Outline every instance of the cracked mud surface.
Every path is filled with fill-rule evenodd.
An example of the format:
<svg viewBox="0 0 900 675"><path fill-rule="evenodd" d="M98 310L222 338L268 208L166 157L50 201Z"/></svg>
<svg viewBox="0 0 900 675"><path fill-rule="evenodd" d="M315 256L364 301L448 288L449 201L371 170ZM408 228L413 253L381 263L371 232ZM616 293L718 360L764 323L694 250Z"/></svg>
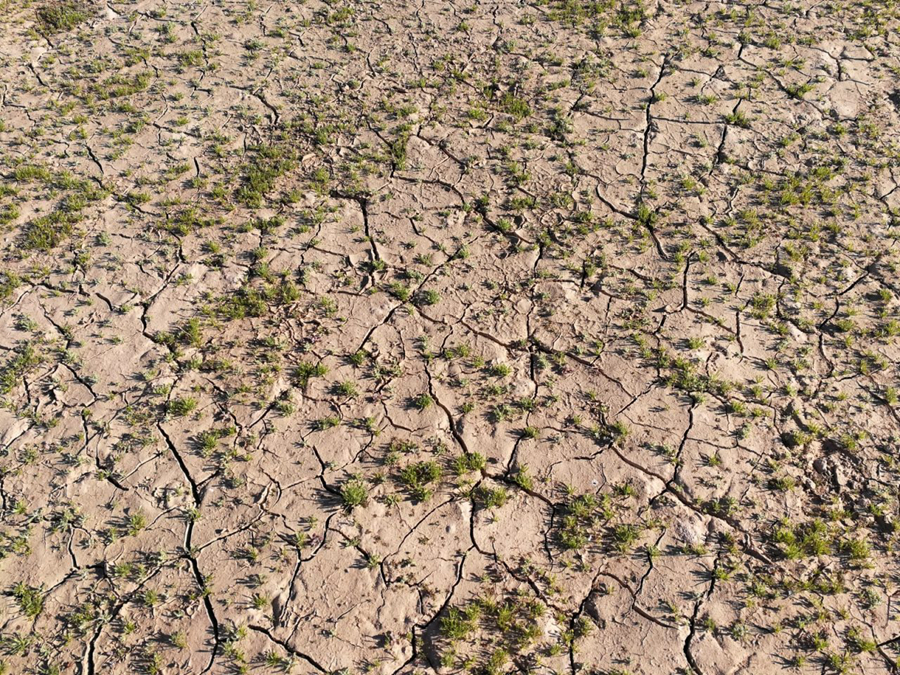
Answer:
<svg viewBox="0 0 900 675"><path fill-rule="evenodd" d="M0 0L0 224L3 252L0 281L0 673L571 673L624 674L892 673L900 656L898 540L900 133L900 22L894 1L709 3L693 2L280 2L232 0L38 3Z"/></svg>

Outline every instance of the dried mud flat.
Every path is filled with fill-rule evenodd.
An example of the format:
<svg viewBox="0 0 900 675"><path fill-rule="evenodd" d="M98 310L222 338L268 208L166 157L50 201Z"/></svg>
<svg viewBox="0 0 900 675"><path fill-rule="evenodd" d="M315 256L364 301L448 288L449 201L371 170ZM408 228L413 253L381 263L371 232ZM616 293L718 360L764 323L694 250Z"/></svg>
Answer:
<svg viewBox="0 0 900 675"><path fill-rule="evenodd" d="M595 674L892 673L900 656L898 569L900 50L894 1L732 3L547 0L534 2L166 1L48 3L6 0L0 10L0 353L0 672L17 673L591 673Z"/></svg>

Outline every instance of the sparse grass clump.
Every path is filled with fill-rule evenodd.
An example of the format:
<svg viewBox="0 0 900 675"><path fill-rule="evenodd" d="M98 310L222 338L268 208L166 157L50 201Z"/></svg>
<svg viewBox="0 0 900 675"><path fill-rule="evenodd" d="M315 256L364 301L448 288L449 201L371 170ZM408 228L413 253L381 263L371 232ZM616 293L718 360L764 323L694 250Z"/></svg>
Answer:
<svg viewBox="0 0 900 675"><path fill-rule="evenodd" d="M75 224L82 218L78 213L67 213L60 211L55 211L48 215L40 217L32 221L25 231L23 246L26 249L47 252L57 247L73 233Z"/></svg>
<svg viewBox="0 0 900 675"><path fill-rule="evenodd" d="M749 129L751 125L751 119L741 110L737 110L731 113L730 113L725 116L725 123L745 129Z"/></svg>
<svg viewBox="0 0 900 675"><path fill-rule="evenodd" d="M60 0L62 1L48 3L38 8L37 13L38 23L46 33L57 33L71 30L91 17L92 12L88 3L77 0Z"/></svg>
<svg viewBox="0 0 900 675"><path fill-rule="evenodd" d="M427 501L431 496L433 492L432 484L440 479L443 472L439 464L434 461L423 461L408 466L403 469L400 474L400 479L403 484L417 501Z"/></svg>
<svg viewBox="0 0 900 675"><path fill-rule="evenodd" d="M293 375L295 382L301 387L306 387L311 379L323 377L328 371L327 367L323 364L319 363L301 362L295 369Z"/></svg>
<svg viewBox="0 0 900 675"><path fill-rule="evenodd" d="M508 500L509 496L508 491L502 487L493 488L482 486L476 491L475 496L476 503L486 509L498 508L504 506Z"/></svg>
<svg viewBox="0 0 900 675"><path fill-rule="evenodd" d="M261 145L250 149L250 158L247 164L242 184L236 194L237 199L245 205L251 208L257 208L261 207L266 196L274 189L276 180L290 171L296 166L296 159L292 152L282 147L265 145Z"/></svg>
<svg viewBox="0 0 900 675"><path fill-rule="evenodd" d="M423 393L413 398L411 402L414 407L421 411L424 411L428 409L434 404L434 400L431 395L427 393Z"/></svg>
<svg viewBox="0 0 900 675"><path fill-rule="evenodd" d="M33 619L37 618L43 610L44 602L44 597L41 589L29 586L21 582L14 585L11 592L21 612L27 617Z"/></svg>
<svg viewBox="0 0 900 675"><path fill-rule="evenodd" d="M340 491L341 500L345 508L349 510L366 504L368 500L368 491L364 483L358 479L352 479L343 485Z"/></svg>
<svg viewBox="0 0 900 675"><path fill-rule="evenodd" d="M166 412L174 417L183 417L188 415L194 411L197 408L198 402L196 398L187 396L189 397L177 397L168 401L166 405Z"/></svg>

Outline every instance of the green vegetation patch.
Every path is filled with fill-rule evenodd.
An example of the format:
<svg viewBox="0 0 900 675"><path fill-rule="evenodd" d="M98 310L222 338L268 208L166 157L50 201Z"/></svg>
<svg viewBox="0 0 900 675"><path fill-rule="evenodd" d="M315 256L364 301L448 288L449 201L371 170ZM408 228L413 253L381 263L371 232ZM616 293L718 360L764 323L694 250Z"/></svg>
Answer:
<svg viewBox="0 0 900 675"><path fill-rule="evenodd" d="M57 33L71 30L88 19L94 14L88 3L73 1L64 1L43 5L37 9L37 19L42 30L47 33Z"/></svg>

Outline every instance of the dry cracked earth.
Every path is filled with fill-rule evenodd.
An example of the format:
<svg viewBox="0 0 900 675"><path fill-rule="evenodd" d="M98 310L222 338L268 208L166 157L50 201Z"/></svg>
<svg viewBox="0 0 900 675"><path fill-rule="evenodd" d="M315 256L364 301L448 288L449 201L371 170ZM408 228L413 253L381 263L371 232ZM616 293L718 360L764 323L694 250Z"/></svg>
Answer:
<svg viewBox="0 0 900 675"><path fill-rule="evenodd" d="M900 5L894 0L772 0L728 3L669 0L279 1L262 0L0 1L0 673L59 674L179 673L668 675L896 673L900 664L900 453L900 250Z"/></svg>

